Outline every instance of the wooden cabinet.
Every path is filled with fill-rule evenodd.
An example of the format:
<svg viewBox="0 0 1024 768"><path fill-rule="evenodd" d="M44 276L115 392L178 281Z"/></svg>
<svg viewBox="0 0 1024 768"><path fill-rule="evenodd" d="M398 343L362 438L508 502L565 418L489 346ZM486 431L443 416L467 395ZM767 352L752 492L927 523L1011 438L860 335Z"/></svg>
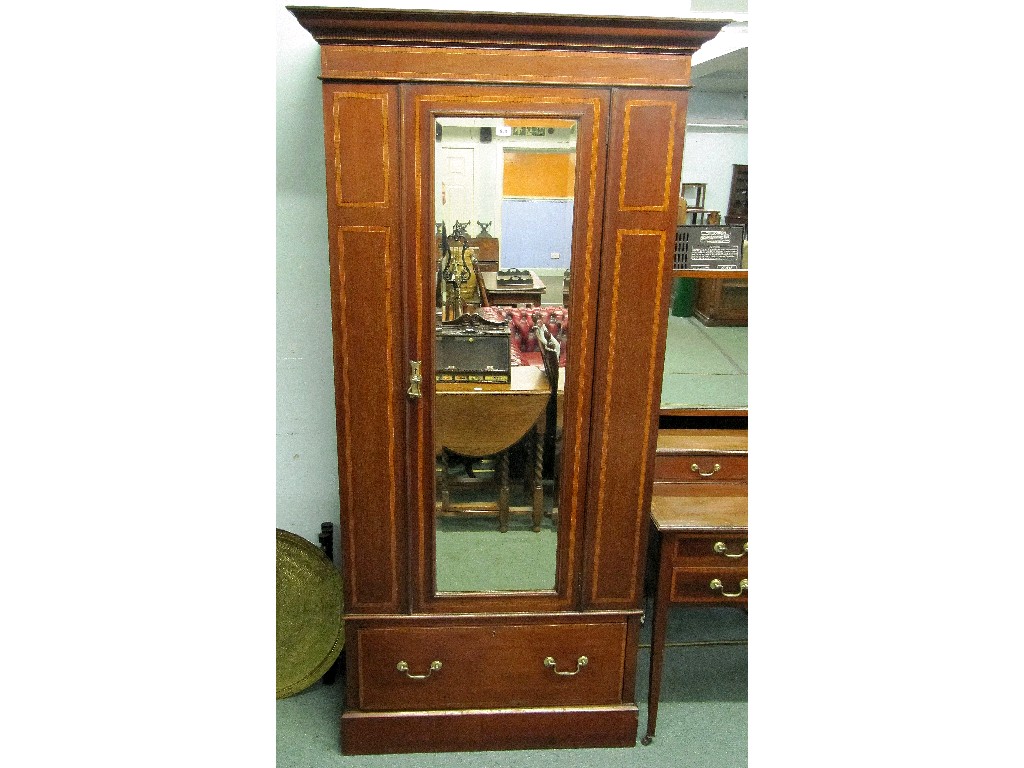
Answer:
<svg viewBox="0 0 1024 768"><path fill-rule="evenodd" d="M635 744L637 722L634 683L657 421L691 53L717 33L725 22L485 13L296 8L289 9L320 44L328 214L346 633L346 700L341 722L341 749L347 754ZM550 548L537 587L446 587L485 546L474 546L452 560L448 524L438 515L437 473L447 471L433 375L439 287L455 280L435 242L442 207L470 197L434 166L435 142L470 125L492 149L503 141L505 120L570 142L576 170L571 202L571 332L565 336L564 367L551 381L551 428L559 433L543 532L483 530L475 541L497 543L483 567L494 570L502 557L525 569L510 553L515 543ZM479 388L486 397L504 398L510 385ZM496 446L495 463L507 467L506 447ZM511 233L501 232L503 254Z"/></svg>
<svg viewBox="0 0 1024 768"><path fill-rule="evenodd" d="M705 326L746 326L748 322L748 285L746 278L708 278L699 281L694 310L695 314Z"/></svg>
<svg viewBox="0 0 1024 768"><path fill-rule="evenodd" d="M651 521L656 531L655 545L657 569L652 626L647 730L641 742L648 745L655 736L666 638L668 610L674 605L725 605L746 608L748 589L747 430L661 430L658 440L655 489L651 504Z"/></svg>
<svg viewBox="0 0 1024 768"><path fill-rule="evenodd" d="M658 573L652 620L652 645L649 675L648 721L643 743L648 745L655 735L666 639L668 610L674 605L727 606L746 608L748 599L748 523L746 486L731 488L724 484L714 489L680 486L670 489L662 485L652 499L651 518L660 539L658 550Z"/></svg>
<svg viewBox="0 0 1024 768"><path fill-rule="evenodd" d="M468 246L477 248L477 254L480 270L483 272L494 272L498 271L500 264L500 244L498 238L488 237L477 237L468 240Z"/></svg>
<svg viewBox="0 0 1024 768"><path fill-rule="evenodd" d="M748 206L748 166L744 164L734 164L729 196L726 218L726 224L747 226Z"/></svg>

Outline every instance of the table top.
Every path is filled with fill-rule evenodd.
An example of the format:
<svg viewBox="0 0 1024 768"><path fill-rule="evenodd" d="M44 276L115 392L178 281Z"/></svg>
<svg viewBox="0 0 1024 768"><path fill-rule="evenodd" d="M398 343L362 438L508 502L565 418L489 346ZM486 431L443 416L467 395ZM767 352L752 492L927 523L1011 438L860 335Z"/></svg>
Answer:
<svg viewBox="0 0 1024 768"><path fill-rule="evenodd" d="M543 369L537 366L512 366L510 372L511 381L509 385L493 384L478 384L467 382L436 382L435 389L437 394L452 395L452 394L499 395L539 393L545 394L549 393L549 385ZM560 384L564 381L564 372Z"/></svg>
<svg viewBox="0 0 1024 768"><path fill-rule="evenodd" d="M481 272L481 277L487 291L499 294L504 293L517 293L525 291L545 293L546 287L544 283L533 270L527 270L533 279L533 284L497 285L497 272Z"/></svg>
<svg viewBox="0 0 1024 768"><path fill-rule="evenodd" d="M657 438L657 453L663 455L701 453L748 453L748 430L710 429L660 429Z"/></svg>
<svg viewBox="0 0 1024 768"><path fill-rule="evenodd" d="M549 385L543 369L533 366L512 366L510 385L503 387L497 385L437 384L435 391L434 432L436 448L444 447L466 456L483 456L495 454L509 447L522 438L543 414L551 394ZM564 368L560 372L558 399L561 403L564 387Z"/></svg>
<svg viewBox="0 0 1024 768"><path fill-rule="evenodd" d="M746 529L748 502L745 486L734 486L711 493L707 493L707 487L699 485L695 488L681 488L679 483L669 487L656 485L651 504L651 517L659 532L696 532L729 529Z"/></svg>

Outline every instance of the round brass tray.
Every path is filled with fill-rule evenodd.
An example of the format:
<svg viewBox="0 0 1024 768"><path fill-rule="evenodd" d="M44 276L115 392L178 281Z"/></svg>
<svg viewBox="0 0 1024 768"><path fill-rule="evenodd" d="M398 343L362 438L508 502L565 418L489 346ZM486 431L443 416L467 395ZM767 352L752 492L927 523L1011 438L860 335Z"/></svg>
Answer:
<svg viewBox="0 0 1024 768"><path fill-rule="evenodd" d="M305 690L323 676L338 657L344 645L342 580L337 568L318 547L305 539L282 529L277 529L277 577L276 581L277 603L277 677L277 698L281 699Z"/></svg>

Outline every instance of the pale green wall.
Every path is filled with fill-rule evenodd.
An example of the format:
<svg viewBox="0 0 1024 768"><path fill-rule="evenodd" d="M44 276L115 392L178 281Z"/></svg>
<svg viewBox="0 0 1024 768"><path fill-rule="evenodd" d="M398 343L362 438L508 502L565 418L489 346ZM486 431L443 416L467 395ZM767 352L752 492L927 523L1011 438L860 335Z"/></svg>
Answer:
<svg viewBox="0 0 1024 768"><path fill-rule="evenodd" d="M278 26L277 106L277 526L316 542L322 521L337 522L339 511L329 285L325 173L318 45L282 6Z"/></svg>
<svg viewBox="0 0 1024 768"><path fill-rule="evenodd" d="M705 205L707 209L720 211L724 222L731 183L733 164L747 164L747 133L712 131L688 128L684 148L682 178L684 182L703 182L708 184Z"/></svg>

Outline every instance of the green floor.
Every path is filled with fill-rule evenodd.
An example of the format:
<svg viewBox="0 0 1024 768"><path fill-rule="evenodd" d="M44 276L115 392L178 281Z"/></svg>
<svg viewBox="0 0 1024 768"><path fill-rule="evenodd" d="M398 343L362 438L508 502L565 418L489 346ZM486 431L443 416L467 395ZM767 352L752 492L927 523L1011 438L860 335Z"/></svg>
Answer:
<svg viewBox="0 0 1024 768"><path fill-rule="evenodd" d="M557 533L550 518L544 518L540 532L533 532L530 515L521 513L511 515L508 532L498 532L496 517L464 518L439 518L437 522L437 588L440 592L523 590L553 590L555 586Z"/></svg>
<svg viewBox="0 0 1024 768"><path fill-rule="evenodd" d="M567 765L595 768L633 766L685 768L743 768L747 762L747 613L733 608L701 608L679 607L671 610L656 739L647 747L638 743L646 728L650 616L642 629L635 690L641 713L636 746L628 749L533 750L477 753L450 753L346 757L340 753L338 723L342 708L343 678L330 687L319 683L295 696L277 702L277 767L282 768L319 768L329 766L436 768L468 765L477 768L563 768Z"/></svg>
<svg viewBox="0 0 1024 768"><path fill-rule="evenodd" d="M669 320L661 398L661 409L705 408L746 409L748 401L747 386L748 370L747 327L707 327L694 317L681 317L670 316Z"/></svg>

